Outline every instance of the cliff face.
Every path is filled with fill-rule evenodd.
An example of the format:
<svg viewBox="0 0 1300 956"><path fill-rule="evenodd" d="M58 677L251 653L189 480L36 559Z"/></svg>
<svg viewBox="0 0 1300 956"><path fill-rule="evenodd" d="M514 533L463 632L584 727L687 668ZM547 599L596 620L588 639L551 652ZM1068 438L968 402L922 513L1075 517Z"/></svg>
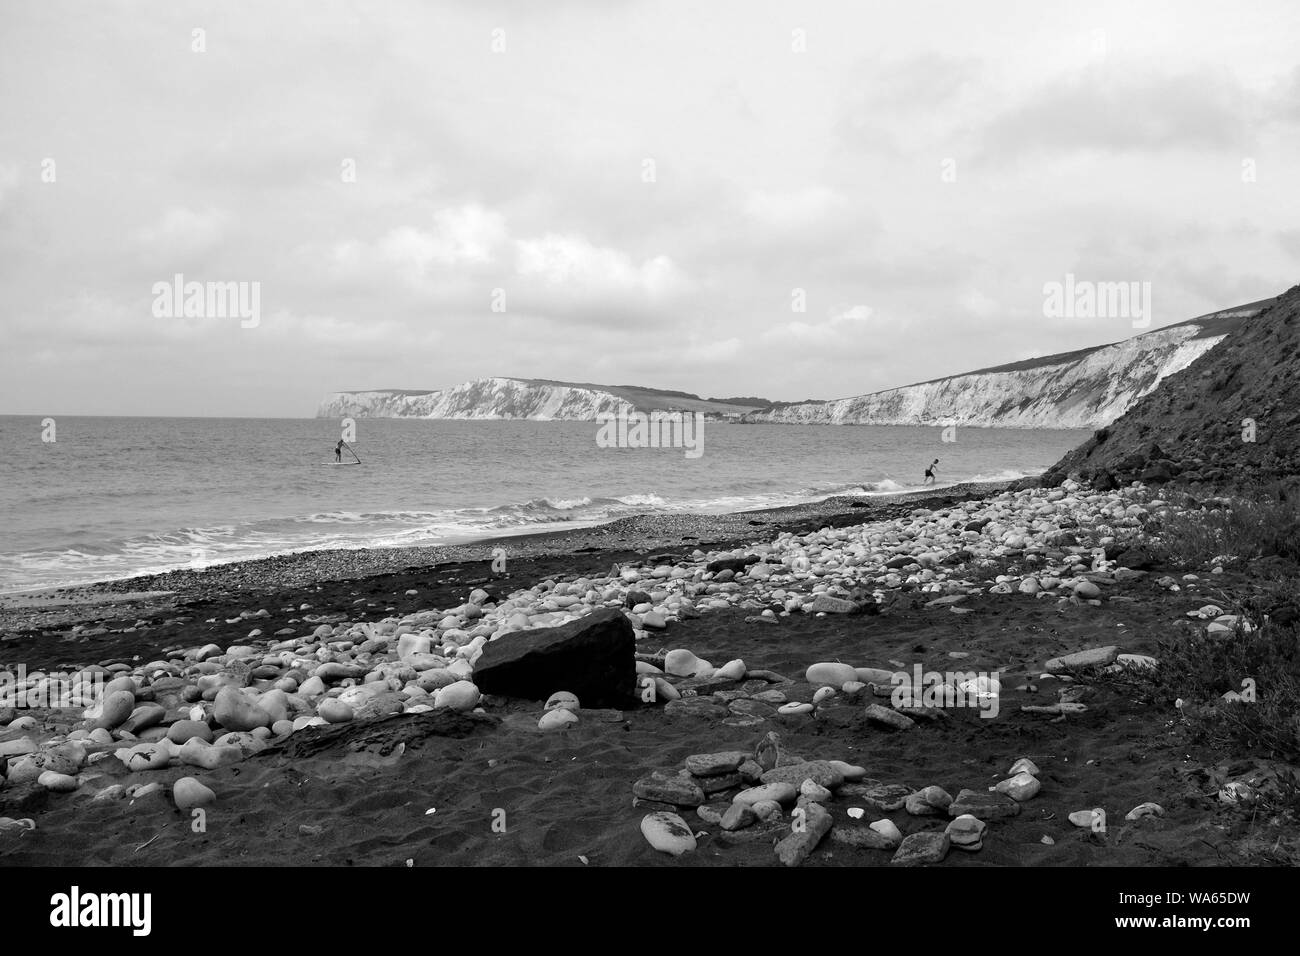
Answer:
<svg viewBox="0 0 1300 956"><path fill-rule="evenodd" d="M1049 470L1042 480L1051 485L1074 473L1105 488L1133 480L1158 483L1176 479L1191 486L1200 483L1215 487L1250 486L1275 483L1294 485L1300 477L1300 289L1299 285L1278 298L1216 348L1185 369L1171 376L1111 425L1099 431Z"/></svg>
<svg viewBox="0 0 1300 956"><path fill-rule="evenodd" d="M1117 343L1015 363L835 401L778 405L759 399L702 399L692 394L629 386L611 386L498 377L473 381L436 391L375 390L334 393L319 404L317 418L410 417L438 419L515 419L591 421L599 415L651 409L701 413L745 422L785 424L944 425L1031 428L1097 428L1112 422L1164 381L1216 348L1225 337L1275 300L1265 300L1163 328Z"/></svg>
<svg viewBox="0 0 1300 956"><path fill-rule="evenodd" d="M336 393L326 398L317 409L317 417L330 418L354 417L411 417L441 419L481 419L594 420L598 413L616 413L631 408L625 400L611 393L588 388L556 384L541 384L506 378L491 378L467 382L450 388L427 392L384 390Z"/></svg>
<svg viewBox="0 0 1300 956"><path fill-rule="evenodd" d="M1169 376L1181 370L1218 345L1233 328L1261 309L1258 302L1140 335L1118 343L998 367L834 401L800 404L745 415L744 421L794 424L960 425L1029 428L1097 428L1114 420Z"/></svg>

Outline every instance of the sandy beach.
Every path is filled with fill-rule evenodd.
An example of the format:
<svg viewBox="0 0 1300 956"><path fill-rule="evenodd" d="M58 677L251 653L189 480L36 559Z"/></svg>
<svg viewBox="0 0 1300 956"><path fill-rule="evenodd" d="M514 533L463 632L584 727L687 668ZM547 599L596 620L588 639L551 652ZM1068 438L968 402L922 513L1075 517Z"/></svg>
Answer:
<svg viewBox="0 0 1300 956"><path fill-rule="evenodd" d="M797 861L807 865L889 865L896 853L862 837L869 823L889 819L903 838L919 833L945 842L942 866L1185 865L1285 862L1296 838L1220 799L1223 784L1269 775L1268 764L1188 748L1176 712L1138 702L1123 682L1046 672L1049 660L1100 646L1140 656L1205 624L1187 614L1247 588L1247 574L1233 569L1171 588L1161 567L1124 568L1139 559L1118 545L1096 572L1086 548L1041 529L1025 540L980 543L963 519L992 507L1033 527L1036 515L1101 509L1106 496L975 487L711 518L654 519L436 552L380 551L310 554L5 600L0 662L33 673L98 666L136 679L133 708L160 712L138 736L119 729L107 744L88 738L83 707L6 711L0 745L48 753L73 740L84 752L66 793L11 774L0 794L0 816L33 823L0 831L0 857L7 865L781 865L772 848L792 832L788 804L779 818L729 831L715 822L749 780L691 775L682 768L691 756L755 751L770 733L779 736L780 768L808 761L840 761L853 770L821 801L831 825ZM229 731L189 688L204 675L242 674L254 700L291 668L264 669L276 646L300 662L358 659L345 627L430 619L422 611L463 607L477 588L484 608L545 582L541 596L604 577L635 628L638 671L663 671L666 651L684 649L712 665L694 677L664 674L681 698L575 710L577 720L559 730L539 730L543 701L484 693L470 707L430 706L437 694L328 723L320 719L287 733L244 734L237 761L202 770L171 752L159 769L132 770L126 748L153 746L197 706L212 735ZM815 592L848 605L848 590L799 576L798 553L764 547L839 534L848 543L919 524L964 526L968 551L844 570L875 593L848 614L813 610ZM972 706L930 707L925 715L893 706L887 676L919 666L925 671L995 673L1001 681L996 720ZM921 807L915 794L985 795L1026 758L1037 768L1035 794L1019 803L998 793L978 852L946 847L947 803ZM638 828L652 813L676 813L694 833L695 849L677 855L654 848ZM215 795L198 834L174 792L183 777L196 777ZM810 681L809 668L821 661L884 672L886 683ZM652 780L702 783L703 806L635 796L656 791ZM290 693L290 710L309 716L359 683L347 677L315 701ZM1026 594L1018 585L1033 572L1050 586L1044 568L1075 565L1069 581ZM765 573L706 571L706 563L753 555ZM1071 823L1070 814L1100 806L1109 816L1105 832ZM367 667L398 658L386 637L362 650ZM660 596L654 607L625 608L624 594L644 589ZM913 716L902 730L880 721L879 707ZM1162 814L1124 819L1145 802L1158 804ZM504 572L492 571L493 551L508 548ZM537 618L544 625L562 619L572 604ZM739 679L712 673L743 660ZM1147 510L1145 490L1120 505ZM312 640L321 627L344 642ZM428 625L387 628L413 635Z"/></svg>

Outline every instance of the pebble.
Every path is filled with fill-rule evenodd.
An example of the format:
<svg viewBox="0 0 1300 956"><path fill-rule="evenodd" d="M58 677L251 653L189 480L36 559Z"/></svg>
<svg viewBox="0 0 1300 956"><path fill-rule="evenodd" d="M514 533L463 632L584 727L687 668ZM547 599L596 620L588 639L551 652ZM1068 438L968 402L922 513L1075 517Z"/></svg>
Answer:
<svg viewBox="0 0 1300 956"><path fill-rule="evenodd" d="M96 705L87 716L93 716L91 727L113 730L129 718L135 706L135 695L129 690L119 690L105 695L100 705Z"/></svg>
<svg viewBox="0 0 1300 956"><path fill-rule="evenodd" d="M704 803L705 795L702 789L691 780L680 776L664 777L649 776L636 781L633 786L634 797L656 801L677 806L695 807Z"/></svg>
<svg viewBox="0 0 1300 956"><path fill-rule="evenodd" d="M187 776L175 781L172 788L173 799L177 807L183 811L206 806L215 801L216 795L212 790L193 777Z"/></svg>
<svg viewBox="0 0 1300 956"><path fill-rule="evenodd" d="M992 791L980 792L962 788L948 809L949 815L953 817L970 814L986 822L990 820L1014 816L1020 812L1020 804L1006 795Z"/></svg>
<svg viewBox="0 0 1300 956"><path fill-rule="evenodd" d="M326 698L317 705L317 714L327 722L333 724L344 723L352 721L355 715L352 707L341 700L337 699Z"/></svg>
<svg viewBox="0 0 1300 956"><path fill-rule="evenodd" d="M859 680L857 672L851 665L833 662L822 662L813 664L807 668L805 679L813 685L825 685L838 689L848 682Z"/></svg>
<svg viewBox="0 0 1300 956"><path fill-rule="evenodd" d="M1159 804L1152 802L1144 802L1131 810L1126 814L1125 819L1131 821L1137 820L1149 816L1163 817L1165 811Z"/></svg>
<svg viewBox="0 0 1300 956"><path fill-rule="evenodd" d="M649 844L656 850L676 857L696 849L697 845L695 836L684 820L675 813L661 811L646 815L641 822L641 832Z"/></svg>
<svg viewBox="0 0 1300 956"><path fill-rule="evenodd" d="M982 843L986 827L985 823L972 815L964 814L953 819L949 824L946 831L952 846L970 852L975 852L982 848Z"/></svg>
<svg viewBox="0 0 1300 956"><path fill-rule="evenodd" d="M480 699L480 693L478 687L469 681L461 680L438 689L434 697L434 708L448 708L456 711L465 712L473 709L478 703Z"/></svg>
<svg viewBox="0 0 1300 956"><path fill-rule="evenodd" d="M538 729L544 731L558 730L579 722L579 717L574 711L567 708L555 708L546 711L538 722Z"/></svg>
<svg viewBox="0 0 1300 956"><path fill-rule="evenodd" d="M558 708L569 711L576 711L580 709L580 705L578 697L571 693L563 691L558 691L550 696L545 703L544 709L548 711Z"/></svg>
<svg viewBox="0 0 1300 956"><path fill-rule="evenodd" d="M806 860L821 841L831 830L833 821L830 813L816 802L802 805L803 814L800 825L792 827L792 831L775 845L775 853L779 861L787 866L798 866Z"/></svg>
<svg viewBox="0 0 1300 956"><path fill-rule="evenodd" d="M1005 794L1018 802L1023 802L1035 796L1041 788L1041 783L1033 774L1026 771L1022 771L1009 778L998 783L995 788L997 792Z"/></svg>
<svg viewBox="0 0 1300 956"><path fill-rule="evenodd" d="M1104 811L1099 808L1091 810L1082 810L1071 812L1068 817L1069 821L1077 827L1084 828L1093 828L1095 824L1104 818Z"/></svg>
<svg viewBox="0 0 1300 956"><path fill-rule="evenodd" d="M794 784L785 781L764 784L741 791L732 799L735 802L753 805L763 801L771 801L780 804L792 802L798 797L798 790Z"/></svg>
<svg viewBox="0 0 1300 956"><path fill-rule="evenodd" d="M690 755L685 760L685 767L692 775L704 777L731 773L737 771L750 755L744 751L726 751L717 753Z"/></svg>
<svg viewBox="0 0 1300 956"><path fill-rule="evenodd" d="M884 706L872 703L865 708L865 716L872 723L895 730L908 730L915 726L915 721L905 715Z"/></svg>
<svg viewBox="0 0 1300 956"><path fill-rule="evenodd" d="M272 722L270 715L259 707L239 690L230 686L225 686L217 693L214 700L213 717L222 727L232 731L248 731L261 726L269 726Z"/></svg>
<svg viewBox="0 0 1300 956"><path fill-rule="evenodd" d="M76 777L71 775L49 770L40 773L37 779L37 784L52 792L67 793L76 791L79 785Z"/></svg>
<svg viewBox="0 0 1300 956"><path fill-rule="evenodd" d="M911 834L904 838L890 861L891 865L922 865L942 862L948 852L950 845L950 838L947 832L924 831Z"/></svg>

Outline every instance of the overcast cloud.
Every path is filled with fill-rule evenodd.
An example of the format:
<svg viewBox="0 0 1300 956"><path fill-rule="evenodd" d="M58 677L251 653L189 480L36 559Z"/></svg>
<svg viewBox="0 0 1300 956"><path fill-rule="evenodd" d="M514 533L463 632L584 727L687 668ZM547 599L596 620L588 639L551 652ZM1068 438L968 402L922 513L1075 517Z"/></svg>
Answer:
<svg viewBox="0 0 1300 956"><path fill-rule="evenodd" d="M1225 8L1221 3L934 2L917 4L596 2L526 3L16 2L5 3L0 47L0 413L308 416L325 392L360 387L436 388L488 374L655 386L713 395L836 398L1131 336L1127 319L1045 319L1043 283L1065 278L1151 283L1156 327L1279 292L1295 283L1300 214L1300 74L1294 49L1300 10L1291 0ZM260 319L156 317L153 286L180 273L189 281L260 282Z"/></svg>

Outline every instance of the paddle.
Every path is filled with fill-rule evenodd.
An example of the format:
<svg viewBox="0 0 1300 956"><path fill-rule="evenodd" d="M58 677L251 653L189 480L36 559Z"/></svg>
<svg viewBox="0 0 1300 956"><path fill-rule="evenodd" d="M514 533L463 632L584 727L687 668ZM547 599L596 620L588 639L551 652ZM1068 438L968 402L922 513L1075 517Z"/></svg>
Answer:
<svg viewBox="0 0 1300 956"><path fill-rule="evenodd" d="M357 461L357 463L361 463L361 460L357 454L347 442L344 442L345 447L353 454Z"/></svg>

